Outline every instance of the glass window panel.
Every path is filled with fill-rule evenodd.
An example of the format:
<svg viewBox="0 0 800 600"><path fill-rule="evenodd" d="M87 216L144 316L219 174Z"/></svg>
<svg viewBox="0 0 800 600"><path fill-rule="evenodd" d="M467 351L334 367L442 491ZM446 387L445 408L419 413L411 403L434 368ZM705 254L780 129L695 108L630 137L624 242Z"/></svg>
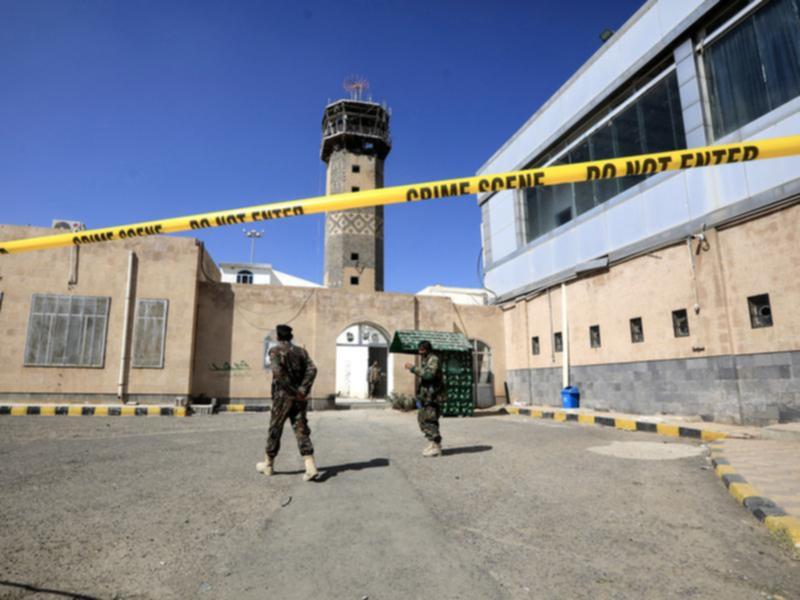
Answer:
<svg viewBox="0 0 800 600"><path fill-rule="evenodd" d="M769 109L765 92L761 63L758 53L755 29L752 19L748 19L712 44L706 51L706 65L709 82L710 99L714 133L716 137L721 137L739 128L759 115L765 114Z"/></svg>
<svg viewBox="0 0 800 600"><path fill-rule="evenodd" d="M70 309L71 303L71 298L68 296L60 296L56 298L56 314L68 314Z"/></svg>
<svg viewBox="0 0 800 600"><path fill-rule="evenodd" d="M67 334L68 318L64 315L59 314L54 317L53 327L51 334L51 342L49 350L49 355L47 359L47 364L60 365L65 364L66 341ZM58 308L61 309L60 303Z"/></svg>
<svg viewBox="0 0 800 600"><path fill-rule="evenodd" d="M759 47L759 53L763 66L768 105L771 110L800 95L800 19L796 0L773 0L754 15L755 26Z"/></svg>
<svg viewBox="0 0 800 600"><path fill-rule="evenodd" d="M167 300L142 299L138 301L134 334L132 366L139 368L163 368L163 355L166 320Z"/></svg>
<svg viewBox="0 0 800 600"><path fill-rule="evenodd" d="M107 320L105 314L101 317L94 317L88 314L98 307L108 308L108 298L95 299L90 297L45 295L35 294L32 298L32 309L29 323L24 365L33 366L102 366L102 344L104 339Z"/></svg>
<svg viewBox="0 0 800 600"><path fill-rule="evenodd" d="M641 109L644 128L645 152L650 153L662 152L675 149L675 141L673 133L673 125L669 108L670 101L668 87L668 80L676 78L673 72L666 80L644 94L637 103Z"/></svg>
<svg viewBox="0 0 800 600"><path fill-rule="evenodd" d="M582 214L595 206L594 187L591 182L574 183L574 188L575 208L578 215ZM579 163L591 161L590 155L588 141L584 140L569 152L569 159L571 163Z"/></svg>
<svg viewBox="0 0 800 600"><path fill-rule="evenodd" d="M555 164L583 162L685 148L686 144L676 73L672 71L655 84L652 88L631 103L611 119L603 122L604 115L609 115L609 105L597 110L594 123L600 123L589 136L582 132L591 130L592 122L584 124L580 130L564 138L560 145L552 149L547 156L553 156L574 141L578 142L572 150ZM642 181L645 176L635 176L541 188L528 191L524 195L526 238L530 241L549 232ZM630 85L619 97L627 99L638 89L658 76L658 71L653 71L640 81ZM545 164L547 157L543 157L537 164Z"/></svg>
<svg viewBox="0 0 800 600"><path fill-rule="evenodd" d="M598 160L615 157L614 140L614 132L611 122L597 129L589 138L589 144L591 160ZM594 192L595 198L598 204L605 202L619 192L619 185L616 179L593 181Z"/></svg>
<svg viewBox="0 0 800 600"><path fill-rule="evenodd" d="M529 243L540 235L540 230L538 214L538 198L542 188L529 188L524 191L525 214L526 224L526 238Z"/></svg>
<svg viewBox="0 0 800 600"><path fill-rule="evenodd" d="M82 350L82 337L84 332L83 321L80 315L71 315L68 321L67 329L65 355L65 364L81 364Z"/></svg>

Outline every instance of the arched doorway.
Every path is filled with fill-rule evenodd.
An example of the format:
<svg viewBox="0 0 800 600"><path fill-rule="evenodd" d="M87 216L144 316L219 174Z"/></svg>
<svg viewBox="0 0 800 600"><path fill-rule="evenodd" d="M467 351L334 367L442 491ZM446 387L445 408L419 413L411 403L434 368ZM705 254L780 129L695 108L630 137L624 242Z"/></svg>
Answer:
<svg viewBox="0 0 800 600"><path fill-rule="evenodd" d="M336 361L336 396L342 399L365 401L369 399L368 370L370 365L377 360L382 376L375 393L375 399L385 398L393 388L393 358L388 352L389 341L386 333L375 325L367 323L357 323L346 328L337 338Z"/></svg>

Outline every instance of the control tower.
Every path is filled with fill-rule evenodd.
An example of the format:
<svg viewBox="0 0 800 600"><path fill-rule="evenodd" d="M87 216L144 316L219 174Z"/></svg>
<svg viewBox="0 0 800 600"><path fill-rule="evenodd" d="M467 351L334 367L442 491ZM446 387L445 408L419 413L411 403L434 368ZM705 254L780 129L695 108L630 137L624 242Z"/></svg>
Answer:
<svg viewBox="0 0 800 600"><path fill-rule="evenodd" d="M352 78L345 81L344 88L350 92L350 98L332 102L325 107L322 123L321 159L327 164L326 183L326 194L362 191L383 187L384 161L391 149L389 130L389 111L387 106L361 99L368 86L367 80ZM324 286L329 287L341 287L367 291L384 291L384 207L372 207L326 213Z"/></svg>

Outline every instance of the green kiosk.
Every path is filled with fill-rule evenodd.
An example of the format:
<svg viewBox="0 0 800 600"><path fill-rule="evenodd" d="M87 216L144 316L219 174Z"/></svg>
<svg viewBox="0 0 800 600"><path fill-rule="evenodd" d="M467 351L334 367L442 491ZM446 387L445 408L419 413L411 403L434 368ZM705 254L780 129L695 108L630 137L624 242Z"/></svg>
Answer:
<svg viewBox="0 0 800 600"><path fill-rule="evenodd" d="M472 359L472 346L463 334L450 332L407 330L396 331L390 347L390 352L417 355L419 343L425 340L431 342L434 352L441 358L446 398L442 412L442 416L472 416L474 409Z"/></svg>

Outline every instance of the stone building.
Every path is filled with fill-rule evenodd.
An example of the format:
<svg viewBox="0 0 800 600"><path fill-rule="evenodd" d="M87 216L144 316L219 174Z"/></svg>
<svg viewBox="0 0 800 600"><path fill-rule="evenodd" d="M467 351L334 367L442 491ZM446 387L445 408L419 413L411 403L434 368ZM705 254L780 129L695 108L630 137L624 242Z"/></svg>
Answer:
<svg viewBox="0 0 800 600"><path fill-rule="evenodd" d="M362 357L365 378L366 360L385 349L397 329L458 331L488 347L492 354L494 392L503 395L504 363L501 309L495 307L457 305L447 298L333 288L280 286L222 282L219 270L200 242L190 238L160 236L80 247L6 255L0 261L0 402L111 402L172 403L175 397L204 396L226 402L262 402L269 397L271 377L264 360L277 323L291 323L298 343L308 350L321 370L312 393L316 404L332 404L334 397L356 399L362 394L360 377L341 368L343 358ZM386 356L387 392L413 394L414 380L398 362ZM0 225L0 241L45 235L53 230Z"/></svg>

